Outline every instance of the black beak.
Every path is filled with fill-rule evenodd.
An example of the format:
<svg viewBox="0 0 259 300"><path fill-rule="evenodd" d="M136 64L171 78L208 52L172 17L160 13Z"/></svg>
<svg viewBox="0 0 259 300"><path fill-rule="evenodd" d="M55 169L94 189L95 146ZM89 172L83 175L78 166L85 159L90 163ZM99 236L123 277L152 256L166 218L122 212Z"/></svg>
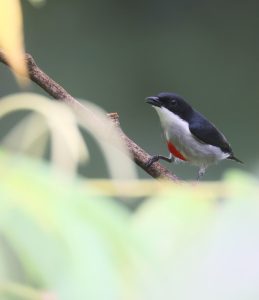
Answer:
<svg viewBox="0 0 259 300"><path fill-rule="evenodd" d="M144 100L146 100L146 103L151 104L153 106L161 107L161 103L159 99L159 97L153 96L149 97L148 97Z"/></svg>

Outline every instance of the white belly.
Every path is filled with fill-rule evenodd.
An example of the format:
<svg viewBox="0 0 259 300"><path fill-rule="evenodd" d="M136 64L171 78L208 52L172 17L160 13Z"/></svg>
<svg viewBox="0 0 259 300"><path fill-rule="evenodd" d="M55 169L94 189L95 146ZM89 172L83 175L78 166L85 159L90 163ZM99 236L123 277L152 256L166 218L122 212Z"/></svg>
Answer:
<svg viewBox="0 0 259 300"><path fill-rule="evenodd" d="M163 107L161 108L155 107L160 118L161 123L164 130L165 134L167 140L172 142L178 151L185 157L187 161L194 165L206 167L219 161L225 159L230 155L227 153L223 153L220 148L210 145L204 144L195 139L191 133L189 129L188 123L175 114Z"/></svg>

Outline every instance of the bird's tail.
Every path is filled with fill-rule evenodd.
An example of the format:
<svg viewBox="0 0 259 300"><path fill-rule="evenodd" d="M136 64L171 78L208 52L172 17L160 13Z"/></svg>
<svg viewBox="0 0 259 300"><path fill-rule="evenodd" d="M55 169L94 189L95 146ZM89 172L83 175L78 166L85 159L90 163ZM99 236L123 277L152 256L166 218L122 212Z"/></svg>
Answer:
<svg viewBox="0 0 259 300"><path fill-rule="evenodd" d="M243 162L237 158L232 154L228 157L228 159L233 160L239 163L244 164L244 162Z"/></svg>

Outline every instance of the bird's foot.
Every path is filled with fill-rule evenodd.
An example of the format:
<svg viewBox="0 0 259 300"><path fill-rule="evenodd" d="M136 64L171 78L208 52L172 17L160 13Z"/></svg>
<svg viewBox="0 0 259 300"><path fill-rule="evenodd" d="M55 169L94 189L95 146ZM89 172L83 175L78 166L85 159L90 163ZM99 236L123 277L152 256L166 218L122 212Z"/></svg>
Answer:
<svg viewBox="0 0 259 300"><path fill-rule="evenodd" d="M160 159L164 160L168 162L172 162L174 159L171 155L168 157L167 157L160 155L155 155L151 157L146 164L147 169L148 168L152 166L152 164L160 160Z"/></svg>
<svg viewBox="0 0 259 300"><path fill-rule="evenodd" d="M199 180L204 176L206 169L207 168L201 167L198 172L197 181L201 181Z"/></svg>
<svg viewBox="0 0 259 300"><path fill-rule="evenodd" d="M148 168L152 166L153 164L154 163L158 161L159 159L159 155L154 155L156 156L152 156L148 161L146 164L147 169Z"/></svg>

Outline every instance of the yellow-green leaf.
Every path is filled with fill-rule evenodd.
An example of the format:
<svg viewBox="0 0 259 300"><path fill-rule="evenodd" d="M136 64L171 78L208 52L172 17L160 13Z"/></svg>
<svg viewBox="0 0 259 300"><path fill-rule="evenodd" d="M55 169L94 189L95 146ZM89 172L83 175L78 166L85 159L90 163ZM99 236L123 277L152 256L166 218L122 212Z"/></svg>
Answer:
<svg viewBox="0 0 259 300"><path fill-rule="evenodd" d="M4 52L6 58L18 80L22 83L27 76L27 68L25 60L24 44L23 39L23 21L22 14L21 5L19 0L0 0L0 47Z"/></svg>

